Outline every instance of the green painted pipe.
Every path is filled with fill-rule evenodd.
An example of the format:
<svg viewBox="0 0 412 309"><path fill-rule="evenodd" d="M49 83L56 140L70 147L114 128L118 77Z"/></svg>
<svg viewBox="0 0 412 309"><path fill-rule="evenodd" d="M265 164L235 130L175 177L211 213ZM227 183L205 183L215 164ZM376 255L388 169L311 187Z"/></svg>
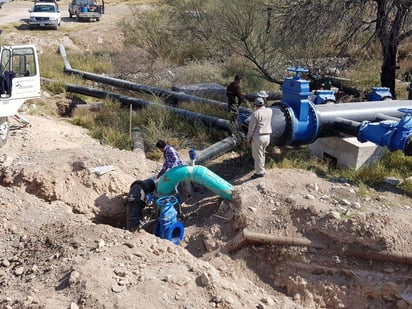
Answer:
<svg viewBox="0 0 412 309"><path fill-rule="evenodd" d="M223 198L228 200L232 199L233 186L229 183L205 167L200 165L183 165L181 166L175 167L167 171L159 180L157 187L157 193L166 195L172 193L176 185L180 182L189 180L197 183L203 185L215 193Z"/></svg>

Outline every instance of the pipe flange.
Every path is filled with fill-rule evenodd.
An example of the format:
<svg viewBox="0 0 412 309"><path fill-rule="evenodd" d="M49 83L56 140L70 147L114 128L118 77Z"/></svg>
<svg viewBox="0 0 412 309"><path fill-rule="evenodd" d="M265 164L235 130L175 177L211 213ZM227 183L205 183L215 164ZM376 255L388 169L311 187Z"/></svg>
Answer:
<svg viewBox="0 0 412 309"><path fill-rule="evenodd" d="M318 130L319 128L317 115L316 110L313 104L309 103L309 112L311 113L313 121L312 124L312 132L310 140L310 143L314 142L316 139L318 134Z"/></svg>
<svg viewBox="0 0 412 309"><path fill-rule="evenodd" d="M280 105L281 110L283 113L285 117L286 123L285 129L286 135L285 133L282 137L283 141L282 144L285 145L290 145L292 141L293 125L292 116L289 109L289 106L281 102Z"/></svg>
<svg viewBox="0 0 412 309"><path fill-rule="evenodd" d="M412 135L410 135L407 139L404 150L404 154L407 156L412 156Z"/></svg>

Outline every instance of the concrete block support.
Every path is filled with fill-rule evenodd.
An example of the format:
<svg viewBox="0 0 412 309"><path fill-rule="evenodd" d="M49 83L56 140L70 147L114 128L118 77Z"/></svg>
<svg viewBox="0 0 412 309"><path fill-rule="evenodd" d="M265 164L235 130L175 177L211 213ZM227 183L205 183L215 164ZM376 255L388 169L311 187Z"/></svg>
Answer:
<svg viewBox="0 0 412 309"><path fill-rule="evenodd" d="M360 143L356 137L329 137L325 138L320 138L308 146L311 154L320 158L330 160L335 163L337 167L346 167L358 169L364 165L369 165L374 162L383 157L387 149L370 142Z"/></svg>

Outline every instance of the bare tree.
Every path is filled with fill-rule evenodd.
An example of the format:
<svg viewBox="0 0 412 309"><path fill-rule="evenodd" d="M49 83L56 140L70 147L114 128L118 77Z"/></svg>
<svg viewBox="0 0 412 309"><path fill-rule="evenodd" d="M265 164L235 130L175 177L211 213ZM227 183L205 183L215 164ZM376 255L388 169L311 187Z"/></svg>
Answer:
<svg viewBox="0 0 412 309"><path fill-rule="evenodd" d="M349 50L357 49L367 51L374 50L379 45L382 57L381 74L381 85L389 88L396 99L395 80L397 65L397 54L400 42L412 35L412 0L235 0L173 0L167 12L163 11L158 20L168 19L166 32L157 26L145 27L151 31L141 31L140 36L144 38L141 34L152 33L154 29L164 36L156 35L163 46L171 46L170 37L177 32L179 38L178 45L171 48L158 48L162 53L165 49L168 54L175 54L177 49L182 46L194 47L196 43L206 53L199 55L206 57L218 57L224 62L227 56L238 55L252 63L260 75L268 81L281 83L286 67L302 64L311 69L310 64L315 58L342 56ZM151 42L154 36L151 34L143 43ZM128 31L139 27L127 27ZM143 23L137 19L137 26ZM132 37L133 41L138 41Z"/></svg>
<svg viewBox="0 0 412 309"><path fill-rule="evenodd" d="M327 40L336 47L337 51L341 53L354 46L363 49L373 48L379 42L382 54L381 77L381 86L389 88L392 94L396 99L395 86L396 69L399 68L397 62L397 54L399 45L403 40L412 35L411 11L412 7L412 0L324 0L318 1L302 0L300 1L284 1L282 8L284 31L286 35L298 34L303 31L313 37L312 33L316 33L315 39L319 40ZM279 7L277 0L272 6Z"/></svg>
<svg viewBox="0 0 412 309"><path fill-rule="evenodd" d="M239 56L248 60L256 69L258 75L271 82L282 84L287 67L299 65L309 68L313 73L317 68L317 73L325 72L332 63L327 61L326 56L335 56L321 54L323 42L330 40L333 32L321 36L313 26L313 21L320 25L323 23L332 25L336 24L335 16L326 14L322 17L317 13L312 16L312 12L320 7L317 1L310 2L298 1L277 0L272 3L265 0L211 0L207 1L201 0L177 0L176 5L176 11L179 16L178 20L193 33L193 38L200 40L207 46L213 46L215 54L219 52L222 58L234 56ZM317 61L321 56L324 61ZM319 16L327 20L319 20Z"/></svg>
<svg viewBox="0 0 412 309"><path fill-rule="evenodd" d="M398 0L400 1L388 1L380 0L376 2L376 22L375 33L379 40L382 48L382 54L383 58L381 70L381 85L390 88L392 94L396 98L395 89L395 80L397 65L397 55L400 42L407 37L412 35L411 15L410 11L412 7L412 1Z"/></svg>
<svg viewBox="0 0 412 309"><path fill-rule="evenodd" d="M220 12L217 24L224 34L221 38L226 46L236 53L244 57L249 60L266 80L277 83L281 83L279 77L283 75L276 74L277 69L287 60L284 46L278 32L279 28L277 23L274 22L276 13L262 1L252 1L226 1Z"/></svg>
<svg viewBox="0 0 412 309"><path fill-rule="evenodd" d="M195 34L192 36L215 48L215 53L219 53L226 58L234 55L246 58L250 62L254 65L260 76L267 80L272 82L281 83L281 79L285 71L279 69L280 65L288 61L285 51L286 50L278 33L279 24L275 22L277 13L262 0L211 0L207 1L201 0L179 0L178 7L179 20L187 26Z"/></svg>
<svg viewBox="0 0 412 309"><path fill-rule="evenodd" d="M375 48L377 43L380 45L382 58L381 75L381 86L389 88L395 98L395 81L397 65L397 54L400 42L412 35L411 17L412 0L281 0L263 1L259 0L217 1L207 1L211 9L210 3L214 2L214 10L203 23L209 25L203 29L214 30L207 32L216 34L231 52L240 54L252 62L264 78L270 81L279 82L279 69L286 63L296 63L297 59L308 59L317 55L325 56L320 51L328 44L334 49L328 51L330 56L337 56L342 55L349 49L356 48L366 50ZM188 2L193 4L194 0Z"/></svg>

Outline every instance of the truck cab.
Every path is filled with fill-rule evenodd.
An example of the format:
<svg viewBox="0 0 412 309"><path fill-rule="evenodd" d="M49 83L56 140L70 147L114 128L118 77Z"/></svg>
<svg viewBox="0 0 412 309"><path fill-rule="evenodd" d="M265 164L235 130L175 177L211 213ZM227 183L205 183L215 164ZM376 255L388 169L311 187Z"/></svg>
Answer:
<svg viewBox="0 0 412 309"><path fill-rule="evenodd" d="M23 45L19 46L1 46L0 51L0 147L6 144L9 133L9 125L8 118L17 114L20 107L29 99L40 97L41 93L40 84L40 73L37 52L35 46L31 45Z"/></svg>

